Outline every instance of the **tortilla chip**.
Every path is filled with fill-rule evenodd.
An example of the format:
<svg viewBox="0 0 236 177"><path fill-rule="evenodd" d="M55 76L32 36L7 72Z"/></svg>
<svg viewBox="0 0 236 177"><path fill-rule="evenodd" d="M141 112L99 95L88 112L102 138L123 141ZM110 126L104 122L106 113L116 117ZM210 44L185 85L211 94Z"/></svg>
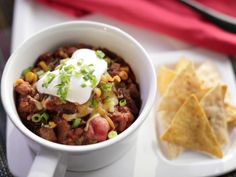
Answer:
<svg viewBox="0 0 236 177"><path fill-rule="evenodd" d="M185 66L173 79L173 80L168 87L167 91L165 92L160 101L158 109L159 113L161 111L163 115L163 116L160 117L162 126L165 131L169 126L175 114L188 97L192 94L196 94L198 98L202 98L205 93L201 88L200 82L198 80L196 74L194 70L193 64L190 60ZM174 158L177 157L183 150L183 148L180 148L173 144L174 148L170 143L168 146L167 144L168 151L172 154L170 158Z"/></svg>
<svg viewBox="0 0 236 177"><path fill-rule="evenodd" d="M187 65L189 64L190 60L189 60L184 57L180 58L180 59L175 68L175 70L177 73L184 69L186 66Z"/></svg>
<svg viewBox="0 0 236 177"><path fill-rule="evenodd" d="M228 88L224 85L217 85L217 86L213 88L204 96L200 102L201 105L205 111L206 114L211 126L213 129L216 135L217 139L220 144L227 144L229 140L227 128L226 117L224 105L224 100L227 89Z"/></svg>
<svg viewBox="0 0 236 177"><path fill-rule="evenodd" d="M180 107L191 94L195 94L199 99L202 98L206 91L201 89L201 86L196 74L194 70L193 63L190 61L188 61L188 64L183 68L181 72L180 72L174 77L167 90L164 94L160 101L158 110L160 111L165 110L173 114L171 115L173 116ZM169 125L170 121L168 121Z"/></svg>
<svg viewBox="0 0 236 177"><path fill-rule="evenodd" d="M224 108L225 106L226 119L227 123L232 126L236 125L236 107L230 104L226 103L225 104Z"/></svg>
<svg viewBox="0 0 236 177"><path fill-rule="evenodd" d="M209 62L205 62L201 64L196 71L198 79L202 82L202 87L205 88L211 89L212 88L216 86L221 83L221 80L219 74L216 69L213 65L213 64Z"/></svg>
<svg viewBox="0 0 236 177"><path fill-rule="evenodd" d="M162 126L166 124L165 117L168 115L165 115L166 113L169 114L165 111L160 111L162 112L158 112L158 119L156 119L157 127L157 135L159 144L162 151L166 157L166 158L170 160L174 159L183 152L184 148L174 144L163 141L160 141L159 136L164 133L166 129L166 127Z"/></svg>
<svg viewBox="0 0 236 177"><path fill-rule="evenodd" d="M174 77L175 76L175 72L172 70L164 66L163 66L159 68L157 75L157 80L158 88L160 95L164 95L163 94L166 90L168 86Z"/></svg>
<svg viewBox="0 0 236 177"><path fill-rule="evenodd" d="M218 143L214 132L210 126L204 111L201 107L197 98L195 95L191 95L181 107L174 117L174 118L170 126L166 131L161 137L161 139L180 146L190 149L204 152L215 156L221 158L223 157L223 154Z"/></svg>

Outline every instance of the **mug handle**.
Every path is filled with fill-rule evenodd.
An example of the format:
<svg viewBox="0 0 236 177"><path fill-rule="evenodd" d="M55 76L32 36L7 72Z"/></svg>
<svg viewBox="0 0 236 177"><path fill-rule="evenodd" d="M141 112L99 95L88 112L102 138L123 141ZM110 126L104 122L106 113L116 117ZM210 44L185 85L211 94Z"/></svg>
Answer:
<svg viewBox="0 0 236 177"><path fill-rule="evenodd" d="M66 172L67 165L66 164L64 155L61 152L55 151L41 147L40 151L37 154L29 171L28 176L29 177L55 177L53 176L60 177L64 177Z"/></svg>

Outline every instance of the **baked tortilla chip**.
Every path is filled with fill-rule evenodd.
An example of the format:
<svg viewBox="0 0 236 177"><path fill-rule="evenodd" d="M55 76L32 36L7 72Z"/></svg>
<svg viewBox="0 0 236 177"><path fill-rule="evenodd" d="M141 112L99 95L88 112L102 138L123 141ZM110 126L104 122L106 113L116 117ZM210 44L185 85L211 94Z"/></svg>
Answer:
<svg viewBox="0 0 236 177"><path fill-rule="evenodd" d="M173 116L176 112L185 101L191 94L195 94L199 99L202 98L206 91L201 89L200 81L199 81L195 72L194 69L193 63L190 61L188 61L188 64L183 68L181 72L180 72L174 77L167 90L164 94L160 101L158 110L160 111L165 110L171 113L172 113ZM168 121L169 125L170 121Z"/></svg>
<svg viewBox="0 0 236 177"><path fill-rule="evenodd" d="M217 85L217 86L213 88L204 96L200 102L200 103L204 110L210 123L210 124L214 131L216 135L218 141L221 145L223 144L227 144L229 140L226 120L226 115L224 105L224 100L227 89L228 88L224 85Z"/></svg>
<svg viewBox="0 0 236 177"><path fill-rule="evenodd" d="M217 157L222 158L223 154L218 143L215 135L202 108L201 107L197 98L195 95L191 95L181 107L174 117L174 118L170 126L166 131L161 137L161 139L177 145L182 146L186 148L203 152L213 155Z"/></svg>
<svg viewBox="0 0 236 177"><path fill-rule="evenodd" d="M189 60L184 57L182 57L177 64L175 68L175 70L177 73L184 69L186 66L187 65L189 64L190 60Z"/></svg>
<svg viewBox="0 0 236 177"><path fill-rule="evenodd" d="M168 86L174 77L175 76L175 72L172 70L164 66L163 66L159 68L157 75L157 80L158 88L160 95L164 95L163 94L166 90Z"/></svg>
<svg viewBox="0 0 236 177"><path fill-rule="evenodd" d="M216 86L220 83L221 83L221 80L219 74L216 69L213 65L213 64L208 61L203 63L197 68L197 70L196 71L198 79L202 82L202 87L205 88L211 89L212 88Z"/></svg>
<svg viewBox="0 0 236 177"><path fill-rule="evenodd" d="M235 125L236 125L236 107L230 104L226 103L225 104L224 108L225 106L226 119L227 123L232 126Z"/></svg>
<svg viewBox="0 0 236 177"><path fill-rule="evenodd" d="M163 116L160 116L161 121L161 125L163 128L163 130L166 130L169 126L175 114L188 97L192 94L196 94L198 98L200 98L206 93L201 88L200 82L199 81L194 70L193 64L190 60L185 66L173 79L173 80L168 87L167 91L165 92L160 101L158 109L159 113L161 111ZM170 158L174 158L178 156L184 148L177 148L177 146L169 144L170 145L167 145L168 150L171 154Z"/></svg>
<svg viewBox="0 0 236 177"><path fill-rule="evenodd" d="M157 127L157 135L159 144L162 151L166 157L166 158L170 160L174 159L184 151L183 147L170 143L164 141L160 141L159 136L164 133L166 129L166 127L162 126L166 124L165 117L167 117L167 115L164 115L169 113L165 111L160 111L162 112L158 112L158 118L156 119Z"/></svg>

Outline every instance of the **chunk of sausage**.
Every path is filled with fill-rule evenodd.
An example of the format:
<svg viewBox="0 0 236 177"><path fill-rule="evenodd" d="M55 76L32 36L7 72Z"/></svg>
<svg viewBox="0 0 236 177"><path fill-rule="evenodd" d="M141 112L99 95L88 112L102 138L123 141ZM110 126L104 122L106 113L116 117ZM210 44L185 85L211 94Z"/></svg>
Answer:
<svg viewBox="0 0 236 177"><path fill-rule="evenodd" d="M15 91L21 95L27 95L31 93L32 93L33 89L31 85L27 82L24 81L24 82L20 84L15 86Z"/></svg>
<svg viewBox="0 0 236 177"><path fill-rule="evenodd" d="M100 116L97 116L97 117L93 119L90 123L88 130L86 133L86 136L88 140L93 141L99 142L104 141L107 139L107 135L110 128L109 124L106 119Z"/></svg>
<svg viewBox="0 0 236 177"><path fill-rule="evenodd" d="M123 131L130 126L134 119L134 117L132 113L130 111L128 107L118 107L118 109L112 114L111 118L114 122L116 126L118 132L122 132Z"/></svg>
<svg viewBox="0 0 236 177"><path fill-rule="evenodd" d="M55 142L57 141L57 138L55 133L53 129L51 128L49 128L41 127L38 131L39 136L47 140Z"/></svg>

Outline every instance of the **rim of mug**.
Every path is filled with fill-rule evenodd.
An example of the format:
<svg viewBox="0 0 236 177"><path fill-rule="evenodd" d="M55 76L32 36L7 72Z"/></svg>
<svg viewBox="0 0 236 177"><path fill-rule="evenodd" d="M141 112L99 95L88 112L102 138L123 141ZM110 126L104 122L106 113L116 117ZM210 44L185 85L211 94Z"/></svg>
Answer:
<svg viewBox="0 0 236 177"><path fill-rule="evenodd" d="M135 131L142 123L148 115L154 103L155 99L156 91L156 87L155 70L151 60L149 56L143 47L132 36L120 29L116 27L106 24L97 22L89 21L73 21L71 22L66 22L50 26L32 35L23 42L13 53L8 60L6 64L2 75L1 86L1 92L2 102L5 109L8 115L15 126L26 136L30 139L38 143L43 146L60 151L75 152L86 152L104 148L125 139ZM8 89L6 85L8 73L11 72L10 69L13 64L14 66L14 61L18 52L25 44L43 34L58 28L62 28L66 26L69 27L78 25L84 25L89 27L102 28L111 31L117 35L121 35L126 38L134 44L135 44L138 49L145 55L150 67L149 73L150 73L152 80L150 80L150 86L148 96L142 111L134 122L125 131L121 133L115 138L111 139L101 142L93 144L77 146L73 145L66 145L52 142L42 138L35 134L31 131L20 121L15 120L20 119L19 115L14 113L16 112L11 110L14 109L14 105L12 105L8 96L14 93L9 93Z"/></svg>

